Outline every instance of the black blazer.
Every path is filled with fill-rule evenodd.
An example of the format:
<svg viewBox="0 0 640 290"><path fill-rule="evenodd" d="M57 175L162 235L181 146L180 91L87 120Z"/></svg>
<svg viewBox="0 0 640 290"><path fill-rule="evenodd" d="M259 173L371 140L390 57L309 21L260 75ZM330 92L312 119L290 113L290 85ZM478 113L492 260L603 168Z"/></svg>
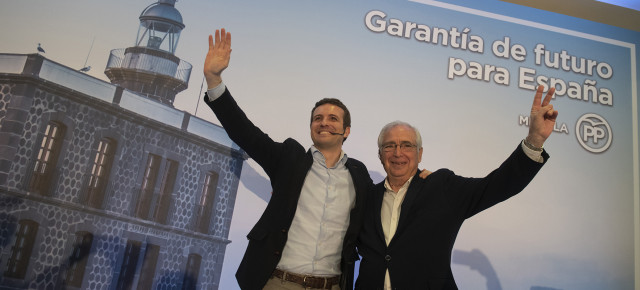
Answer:
<svg viewBox="0 0 640 290"><path fill-rule="evenodd" d="M275 142L250 121L234 100L227 89L224 94L213 102L209 102L205 93L205 101L213 111L231 139L262 167L270 179L273 191L271 198L261 217L247 236L249 243L236 275L239 284L242 289L262 289L271 276L279 261L288 236L288 230L292 222L305 178L313 162L313 158L310 151L305 149L301 144L290 138L281 143ZM358 257L355 247L358 232L361 226L364 209L365 197L371 190L373 183L364 164L357 160L348 157L346 165L354 183L356 194L356 203L350 214L350 222L343 243L341 265L341 289L350 289L353 284L354 264Z"/></svg>
<svg viewBox="0 0 640 290"><path fill-rule="evenodd" d="M381 223L381 207L385 190L383 182L375 186L374 193L368 200L363 226L358 239L358 251L362 257L355 289L383 289L385 272L388 268L393 289L457 289L450 266L452 249L458 232L464 220L494 205L507 199L523 190L543 165L528 158L519 145L507 160L497 169L484 178L466 178L456 175L448 169L440 169L422 180L416 173L409 186L402 205L397 230L387 247ZM543 152L545 163L549 154Z"/></svg>

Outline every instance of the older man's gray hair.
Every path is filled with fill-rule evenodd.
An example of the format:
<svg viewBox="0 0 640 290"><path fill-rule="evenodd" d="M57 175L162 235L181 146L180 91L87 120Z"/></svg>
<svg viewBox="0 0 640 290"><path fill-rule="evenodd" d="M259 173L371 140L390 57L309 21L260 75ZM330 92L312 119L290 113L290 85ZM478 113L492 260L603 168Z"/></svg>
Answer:
<svg viewBox="0 0 640 290"><path fill-rule="evenodd" d="M379 150L382 147L384 139L385 134L390 130L395 127L400 126L408 127L414 131L416 135L416 143L417 149L423 148L422 147L422 139L419 130L413 126L405 122L401 121L393 121L393 122L386 124L381 130L378 139L378 146Z"/></svg>

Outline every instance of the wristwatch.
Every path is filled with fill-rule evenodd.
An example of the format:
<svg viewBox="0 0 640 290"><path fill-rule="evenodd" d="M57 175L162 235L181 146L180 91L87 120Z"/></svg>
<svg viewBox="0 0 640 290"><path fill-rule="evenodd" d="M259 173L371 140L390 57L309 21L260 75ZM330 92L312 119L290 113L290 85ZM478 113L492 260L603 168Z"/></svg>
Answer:
<svg viewBox="0 0 640 290"><path fill-rule="evenodd" d="M528 142L526 138L522 140L524 141L523 142L526 147L534 151L542 152L543 151L543 147L537 147L533 145L529 142Z"/></svg>

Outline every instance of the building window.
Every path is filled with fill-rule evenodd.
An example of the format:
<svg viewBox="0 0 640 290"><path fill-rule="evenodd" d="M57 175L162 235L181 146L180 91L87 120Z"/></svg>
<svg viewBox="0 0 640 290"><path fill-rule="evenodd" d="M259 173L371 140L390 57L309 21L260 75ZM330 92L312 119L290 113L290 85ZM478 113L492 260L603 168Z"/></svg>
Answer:
<svg viewBox="0 0 640 290"><path fill-rule="evenodd" d="M172 201L173 191L176 181L179 163L168 158L161 169L161 157L153 154L149 154L136 208L136 217L144 219L153 220L159 223L166 224L170 206ZM160 188L157 192L155 186L159 173L162 169Z"/></svg>
<svg viewBox="0 0 640 290"><path fill-rule="evenodd" d="M162 175L162 182L159 195L155 205L154 216L154 220L159 223L166 224L169 210L169 207L171 203L173 190L174 188L177 175L178 167L178 162L173 160L168 159L165 166L164 171Z"/></svg>
<svg viewBox="0 0 640 290"><path fill-rule="evenodd" d="M16 238L15 243L11 250L11 255L8 261L7 269L4 274L5 277L20 279L24 279L32 252L39 224L31 220L21 220L19 223L19 228L16 234Z"/></svg>
<svg viewBox="0 0 640 290"><path fill-rule="evenodd" d="M61 148L66 128L63 124L53 121L48 123L43 137L41 141L36 161L33 167L33 171L28 190L37 192L43 195L48 195L56 168L57 161Z"/></svg>
<svg viewBox="0 0 640 290"><path fill-rule="evenodd" d="M196 211L197 215L196 216L197 221L196 224L196 231L207 234L209 231L209 227L211 219L213 208L213 204L215 196L218 179L218 174L215 172L208 172L205 177L203 188L199 203L197 206Z"/></svg>
<svg viewBox="0 0 640 290"><path fill-rule="evenodd" d="M69 263L66 274L65 285L80 288L83 280L85 271L93 240L93 236L90 232L82 231L75 234L75 240L73 246L73 251L69 259Z"/></svg>
<svg viewBox="0 0 640 290"><path fill-rule="evenodd" d="M110 138L104 138L99 141L97 150L94 156L88 183L88 205L95 208L101 208L104 200L105 192L107 185L111 168L115 155L116 141Z"/></svg>
<svg viewBox="0 0 640 290"><path fill-rule="evenodd" d="M185 271L182 288L184 290L195 290L197 285L197 281L200 270L201 262L201 256L196 254L189 254L187 264Z"/></svg>
<svg viewBox="0 0 640 290"><path fill-rule="evenodd" d="M126 246L124 255L120 269L120 271L116 287L116 289L133 289L133 281L135 276L136 268L141 246L141 242L129 240Z"/></svg>
<svg viewBox="0 0 640 290"><path fill-rule="evenodd" d="M160 250L159 246L151 244L147 244L146 250L144 256L137 289L152 289L152 286L156 270L156 267Z"/></svg>
<svg viewBox="0 0 640 290"><path fill-rule="evenodd" d="M136 208L136 217L144 219L148 219L149 212L152 199L154 195L155 185L158 173L160 167L161 159L159 155L149 154L146 165L139 196Z"/></svg>

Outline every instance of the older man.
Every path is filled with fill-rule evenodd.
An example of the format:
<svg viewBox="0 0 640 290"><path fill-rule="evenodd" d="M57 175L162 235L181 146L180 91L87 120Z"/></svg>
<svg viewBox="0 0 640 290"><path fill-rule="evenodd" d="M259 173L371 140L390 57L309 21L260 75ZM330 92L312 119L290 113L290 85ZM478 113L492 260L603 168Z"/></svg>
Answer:
<svg viewBox="0 0 640 290"><path fill-rule="evenodd" d="M373 196L369 198L362 228L358 240L358 249L362 259L355 289L457 289L450 266L452 249L458 232L464 220L520 192L533 178L549 157L542 148L545 141L551 133L558 113L550 103L554 89L550 89L542 101L543 88L539 87L535 95L531 113L531 121L528 135L500 167L483 178L467 178L455 175L452 171L445 169L438 170L425 179L415 178L423 151L419 131L409 124L401 122L393 122L383 128L378 138L379 156L388 177L375 187Z"/></svg>

